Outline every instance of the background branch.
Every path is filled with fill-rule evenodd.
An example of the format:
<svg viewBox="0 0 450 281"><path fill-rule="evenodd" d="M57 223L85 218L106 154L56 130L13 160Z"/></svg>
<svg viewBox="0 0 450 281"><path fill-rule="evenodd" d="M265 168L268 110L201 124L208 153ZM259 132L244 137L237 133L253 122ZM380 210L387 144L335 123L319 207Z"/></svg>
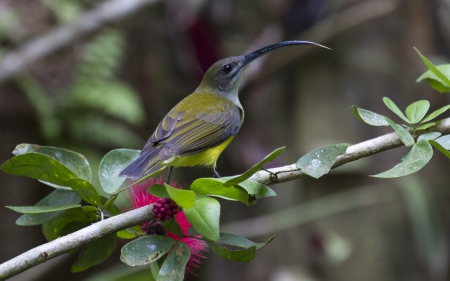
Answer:
<svg viewBox="0 0 450 281"><path fill-rule="evenodd" d="M99 222L73 233L37 247L18 256L0 265L0 280L4 280L48 260L81 247L94 241L123 229L151 220L153 216L150 205L148 205ZM396 133L391 133L355 145L349 146L346 154L338 158L333 168L338 167L346 163L384 151L402 146L402 143ZM277 181L271 180L270 173L261 170L251 177L251 179L265 184L274 184L294 180L305 176L301 171L297 170L296 164L285 166L268 170L273 173L277 173ZM434 126L425 132L434 131L444 134L450 134L450 117L439 122Z"/></svg>
<svg viewBox="0 0 450 281"><path fill-rule="evenodd" d="M78 17L74 22L58 27L44 35L30 42L18 50L6 54L0 62L0 82L5 80L22 70L29 64L35 60L43 57L61 48L69 45L74 41L83 36L99 29L108 23L113 22L139 10L148 5L158 2L158 0L110 0L104 2L95 9L85 13Z"/></svg>

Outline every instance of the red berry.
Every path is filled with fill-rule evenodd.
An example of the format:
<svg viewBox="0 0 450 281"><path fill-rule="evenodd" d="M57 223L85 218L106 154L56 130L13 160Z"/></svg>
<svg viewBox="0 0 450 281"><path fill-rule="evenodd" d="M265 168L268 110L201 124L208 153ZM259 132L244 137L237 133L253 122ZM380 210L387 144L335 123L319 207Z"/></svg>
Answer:
<svg viewBox="0 0 450 281"><path fill-rule="evenodd" d="M155 217L161 221L169 220L173 218L179 211L178 210L179 207L177 205L172 199L168 198L163 198L158 200L158 201L154 203L153 212Z"/></svg>

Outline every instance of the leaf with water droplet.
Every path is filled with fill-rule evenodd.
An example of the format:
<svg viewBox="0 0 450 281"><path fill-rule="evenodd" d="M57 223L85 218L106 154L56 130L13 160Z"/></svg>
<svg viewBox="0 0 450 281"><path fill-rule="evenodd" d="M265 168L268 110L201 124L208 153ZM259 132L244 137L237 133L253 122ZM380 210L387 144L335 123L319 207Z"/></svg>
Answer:
<svg viewBox="0 0 450 281"><path fill-rule="evenodd" d="M405 176L416 172L423 168L430 160L433 154L433 150L431 146L427 140L421 140L416 143L408 153L402 158L402 162L398 164L391 169L382 173L376 175L372 175L372 177L385 178L395 178Z"/></svg>
<svg viewBox="0 0 450 281"><path fill-rule="evenodd" d="M371 111L359 108L357 108L354 104L351 108L354 115L361 121L369 125L376 126L390 126L384 118L384 116Z"/></svg>
<svg viewBox="0 0 450 281"><path fill-rule="evenodd" d="M101 161L99 169L99 177L101 185L104 191L109 194L112 194L116 192L127 178L125 177L119 177L119 173L130 163L140 155L140 151L136 150L126 149L117 149L111 151L107 153Z"/></svg>
<svg viewBox="0 0 450 281"><path fill-rule="evenodd" d="M427 133L419 136L417 140L419 141L423 139L426 140L433 140L439 137L442 134L439 132L429 132L431 133Z"/></svg>
<svg viewBox="0 0 450 281"><path fill-rule="evenodd" d="M408 130L397 124L387 117L385 117L386 120L389 124L395 131L399 137L401 141L406 145L404 146L411 146L415 143L414 139L410 133L409 134Z"/></svg>
<svg viewBox="0 0 450 281"><path fill-rule="evenodd" d="M349 144L343 143L329 146L314 150L308 153L298 160L296 164L297 168L301 169L304 173L316 179L329 172L335 162L337 158L345 153L349 145Z"/></svg>
<svg viewBox="0 0 450 281"><path fill-rule="evenodd" d="M159 235L149 235L134 240L128 243L122 247L121 252L121 261L130 266L145 265L155 261L160 258L169 251L176 241L170 237Z"/></svg>

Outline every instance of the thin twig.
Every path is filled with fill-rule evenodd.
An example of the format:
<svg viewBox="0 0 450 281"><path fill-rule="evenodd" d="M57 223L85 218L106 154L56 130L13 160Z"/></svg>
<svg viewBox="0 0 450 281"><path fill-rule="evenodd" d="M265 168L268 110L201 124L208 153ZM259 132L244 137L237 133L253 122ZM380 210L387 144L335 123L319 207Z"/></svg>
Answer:
<svg viewBox="0 0 450 281"><path fill-rule="evenodd" d="M145 206L99 222L73 233L37 247L18 256L0 265L0 280L4 280L48 260L63 254L70 252L94 241L123 229L151 220L153 217L151 210L151 206ZM396 133L391 133L357 144L348 147L346 154L338 158L333 168L338 167L346 163L384 151L396 148L403 145ZM295 164L268 170L277 174L277 179L273 182L274 179L269 172L264 171L260 171L251 177L251 179L264 184L274 184L294 180L302 177L305 175L296 168ZM438 121L435 126L425 132L433 131L442 133L444 135L450 133L450 118Z"/></svg>
<svg viewBox="0 0 450 281"><path fill-rule="evenodd" d="M30 42L18 50L6 54L0 62L0 82L5 80L24 69L28 65L34 61L70 44L83 36L99 29L108 23L116 21L126 16L139 10L148 5L158 2L158 0L108 0L99 5L98 7L79 16L75 21L59 27L57 27L46 34Z"/></svg>

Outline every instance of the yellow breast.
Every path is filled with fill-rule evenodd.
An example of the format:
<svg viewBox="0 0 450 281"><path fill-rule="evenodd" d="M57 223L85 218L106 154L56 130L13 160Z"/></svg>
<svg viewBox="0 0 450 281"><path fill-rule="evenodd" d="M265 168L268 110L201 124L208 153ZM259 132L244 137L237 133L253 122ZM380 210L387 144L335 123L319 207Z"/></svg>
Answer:
<svg viewBox="0 0 450 281"><path fill-rule="evenodd" d="M218 158L223 151L229 144L234 137L230 137L219 145L208 149L193 155L185 156L173 156L169 159L165 161L160 162L160 165L164 166L183 167L198 166L196 165L208 167L214 169L216 165L216 162Z"/></svg>

